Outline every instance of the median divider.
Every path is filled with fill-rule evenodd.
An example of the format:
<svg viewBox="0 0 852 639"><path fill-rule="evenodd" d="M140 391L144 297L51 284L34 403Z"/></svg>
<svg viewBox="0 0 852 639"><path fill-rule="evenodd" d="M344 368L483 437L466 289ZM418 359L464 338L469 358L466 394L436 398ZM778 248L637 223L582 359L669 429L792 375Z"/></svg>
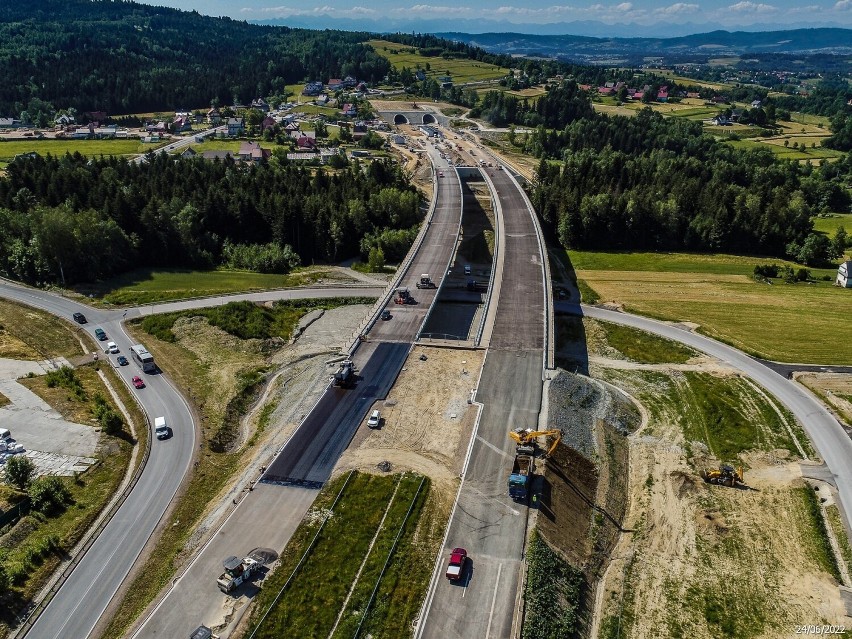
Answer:
<svg viewBox="0 0 852 639"><path fill-rule="evenodd" d="M487 185L491 194L492 206L496 222L495 226L494 251L492 258L492 275L490 279L484 307L477 335L474 343L479 347L486 326L491 305L492 297L496 287L498 299L502 280L503 265L502 261L504 256L500 250L500 243L504 235L501 231L503 223L502 209L499 200L496 196L496 189L488 174L480 169L480 173ZM490 322L493 323L494 318L493 313ZM495 288L495 282L500 282Z"/></svg>

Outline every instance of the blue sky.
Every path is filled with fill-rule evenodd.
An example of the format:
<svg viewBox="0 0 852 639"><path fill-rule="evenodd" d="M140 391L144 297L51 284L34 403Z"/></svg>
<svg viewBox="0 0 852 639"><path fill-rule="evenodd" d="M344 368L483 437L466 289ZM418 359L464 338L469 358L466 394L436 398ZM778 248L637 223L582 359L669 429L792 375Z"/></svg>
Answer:
<svg viewBox="0 0 852 639"><path fill-rule="evenodd" d="M453 22L489 21L529 25L579 21L596 21L612 24L632 24L645 25L665 23L713 24L732 29L756 24L792 28L802 25L814 25L852 27L852 0L700 0L640 0L617 2L561 2L557 0L470 0L421 2L400 0L353 0L349 2L328 0L142 0L147 3L195 10L208 15L224 15L243 20L264 20L282 18L306 19L324 16L362 21L433 20L447 20L447 31L454 30Z"/></svg>

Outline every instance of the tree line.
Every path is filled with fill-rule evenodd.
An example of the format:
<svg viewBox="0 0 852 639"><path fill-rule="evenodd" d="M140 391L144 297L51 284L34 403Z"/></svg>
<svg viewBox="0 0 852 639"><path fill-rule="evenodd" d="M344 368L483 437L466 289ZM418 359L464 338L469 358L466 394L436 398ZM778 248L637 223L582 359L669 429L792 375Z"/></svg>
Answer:
<svg viewBox="0 0 852 639"><path fill-rule="evenodd" d="M420 223L419 196L396 164L380 159L365 166L356 161L339 170L309 169L273 159L265 165L247 166L227 160L175 159L164 154L150 155L139 165L115 158L90 159L77 154L58 157L19 158L10 164L0 184L0 274L28 282L82 282L106 278L139 266L211 268L222 264L284 273L295 264L343 260L360 254L362 237L379 238L386 229L407 229Z"/></svg>
<svg viewBox="0 0 852 639"><path fill-rule="evenodd" d="M647 108L632 118L600 115L573 120L557 131L540 127L525 139L526 150L541 158L532 198L541 216L566 247L584 249L675 250L718 251L808 258L809 263L820 263L831 257L829 245L812 232L811 215L820 212L850 209L850 195L846 185L852 175L852 158L819 167L778 160L769 150L739 150L702 133L701 124L680 118L665 118Z"/></svg>
<svg viewBox="0 0 852 639"><path fill-rule="evenodd" d="M351 76L370 82L380 81L389 71L390 63L363 42L371 37L365 33L311 30L255 25L226 18L213 18L189 12L123 1L91 0L33 0L27 3L0 3L0 98L0 115L9 116L26 112L34 122L46 103L59 109L74 108L79 112L98 111L121 113L204 107L214 100L224 105L287 92L284 86L310 79Z"/></svg>

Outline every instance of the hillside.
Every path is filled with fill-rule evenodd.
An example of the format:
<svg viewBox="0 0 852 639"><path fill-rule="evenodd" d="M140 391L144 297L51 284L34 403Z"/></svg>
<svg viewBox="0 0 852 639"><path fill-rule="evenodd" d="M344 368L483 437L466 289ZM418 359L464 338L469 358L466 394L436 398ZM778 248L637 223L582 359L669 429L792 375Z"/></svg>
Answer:
<svg viewBox="0 0 852 639"><path fill-rule="evenodd" d="M337 31L315 31L258 25L136 3L99 0L34 0L24 3L0 3L0 100L0 116L18 116L23 109L39 109L38 99L51 103L57 110L72 107L81 112L99 110L112 114L201 107L215 97L223 104L283 93L286 85L309 79L352 76L369 81L383 78L389 68L388 62L363 43L369 34Z"/></svg>
<svg viewBox="0 0 852 639"><path fill-rule="evenodd" d="M640 60L644 56L662 55L668 58L699 61L711 57L763 54L852 55L852 30L837 28L821 28L758 32L730 32L721 30L672 38L609 38L568 35L533 35L517 33L494 33L472 34L455 32L438 34L443 37L486 49L493 52L512 54L535 54L589 61L607 56L617 56Z"/></svg>

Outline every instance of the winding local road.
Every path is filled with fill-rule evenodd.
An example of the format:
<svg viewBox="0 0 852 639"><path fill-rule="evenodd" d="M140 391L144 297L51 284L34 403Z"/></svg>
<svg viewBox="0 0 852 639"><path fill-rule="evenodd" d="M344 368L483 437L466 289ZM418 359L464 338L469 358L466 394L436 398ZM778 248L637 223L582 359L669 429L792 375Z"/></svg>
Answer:
<svg viewBox="0 0 852 639"><path fill-rule="evenodd" d="M130 377L141 373L146 384L146 388L134 392L151 422L155 416L165 416L174 436L165 442L153 439L150 457L134 489L60 589L42 612L26 635L40 639L73 637L83 639L89 635L152 534L182 481L196 449L196 430L189 407L179 392L164 375L143 374L129 355L133 341L123 330L124 311L95 309L59 295L0 280L0 297L30 305L70 321L74 312L82 312L89 321L80 328L92 335L96 327L101 327L131 362L128 366L115 368L116 372L131 388ZM244 299L256 299L256 293L192 300L128 309L126 317L206 306L213 306ZM263 294L263 300L314 297L336 297L353 295L353 288L338 287L268 291ZM358 294L377 295L384 289L359 287ZM101 352L101 359L109 357Z"/></svg>
<svg viewBox="0 0 852 639"><path fill-rule="evenodd" d="M791 411L804 427L820 457L824 460L833 477L840 496L846 529L850 531L849 510L852 505L852 441L835 417L816 399L812 393L799 384L780 375L762 363L734 348L712 339L673 325L642 317L600 308L559 302L557 306L558 310L616 323L647 331L684 344L717 358L755 381Z"/></svg>

